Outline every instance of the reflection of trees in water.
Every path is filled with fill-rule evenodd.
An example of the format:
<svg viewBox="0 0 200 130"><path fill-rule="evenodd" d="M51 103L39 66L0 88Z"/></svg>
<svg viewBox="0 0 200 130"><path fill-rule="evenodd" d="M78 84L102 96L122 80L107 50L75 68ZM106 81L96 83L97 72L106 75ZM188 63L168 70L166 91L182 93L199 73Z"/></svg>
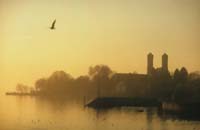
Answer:
<svg viewBox="0 0 200 130"><path fill-rule="evenodd" d="M164 118L160 118L158 114L158 110L157 109L149 108L146 110L147 125L147 130L153 130L158 129L159 126L160 128L160 130L167 130L167 128L166 119ZM156 123L152 121L155 119L156 116L158 119L158 121Z"/></svg>
<svg viewBox="0 0 200 130"><path fill-rule="evenodd" d="M103 109L95 109L96 120L95 121L97 128L99 129L103 123L104 122L108 123L108 127L115 128L119 128L117 127L123 125L126 126L121 128L133 129L150 130L154 130L153 127L153 117L155 114L155 109L149 110L145 108L131 107L125 107L121 108ZM137 111L140 109L145 109L145 112L141 112ZM129 123L132 122L131 124ZM146 124L145 122L146 120Z"/></svg>
<svg viewBox="0 0 200 130"><path fill-rule="evenodd" d="M146 113L147 121L147 130L153 130L152 122L153 118L153 111L151 109L147 109Z"/></svg>
<svg viewBox="0 0 200 130"><path fill-rule="evenodd" d="M43 108L47 109L53 113L56 112L58 112L63 113L61 112L66 111L66 109L73 109L74 107L82 110L83 108L83 102L82 102L79 100L62 99L58 98L49 98L38 96L39 97L35 97L34 100L35 105L38 111L41 111L39 110Z"/></svg>
<svg viewBox="0 0 200 130"><path fill-rule="evenodd" d="M114 109L93 109L93 110L95 114L96 121L105 121L108 117L107 116L111 113L109 112L114 111ZM119 109L118 108L118 110L119 110Z"/></svg>
<svg viewBox="0 0 200 130"><path fill-rule="evenodd" d="M168 128L167 129L167 124L166 120L160 120L160 124L161 130L167 130Z"/></svg>

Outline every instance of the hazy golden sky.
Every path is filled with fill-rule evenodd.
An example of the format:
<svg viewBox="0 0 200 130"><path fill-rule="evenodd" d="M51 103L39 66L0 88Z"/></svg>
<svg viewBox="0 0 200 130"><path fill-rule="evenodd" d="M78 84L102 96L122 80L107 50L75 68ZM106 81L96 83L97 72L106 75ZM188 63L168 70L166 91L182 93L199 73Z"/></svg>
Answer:
<svg viewBox="0 0 200 130"><path fill-rule="evenodd" d="M75 77L82 74L87 74L88 66L99 64L107 64L114 70L118 72L131 72L146 73L146 56L148 52L152 52L155 56L155 66L158 67L161 65L161 56L165 51L169 56L169 70L173 72L175 68L185 66L191 71L200 70L200 0L0 0L0 21L1 25L0 34L0 89L6 90L14 88L17 83L23 83L32 85L36 79L50 75L54 70L63 70L71 74ZM48 29L53 19L57 19L56 30L52 31Z"/></svg>

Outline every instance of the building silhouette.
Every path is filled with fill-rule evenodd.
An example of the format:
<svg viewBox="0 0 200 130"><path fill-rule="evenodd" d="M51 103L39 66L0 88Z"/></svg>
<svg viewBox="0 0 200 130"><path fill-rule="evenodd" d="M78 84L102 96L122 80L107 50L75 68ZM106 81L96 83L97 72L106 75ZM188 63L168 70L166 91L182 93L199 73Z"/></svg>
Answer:
<svg viewBox="0 0 200 130"><path fill-rule="evenodd" d="M168 72L168 56L165 52L162 56L162 66L159 68L154 68L153 62L154 58L153 60L154 57L152 53L149 53L147 56L147 75L151 76L152 74L159 71L162 72Z"/></svg>
<svg viewBox="0 0 200 130"><path fill-rule="evenodd" d="M162 56L162 67L163 71L168 71L168 56L165 52Z"/></svg>
<svg viewBox="0 0 200 130"><path fill-rule="evenodd" d="M147 56L147 73L148 75L152 75L153 69L154 71L153 63L153 59L154 57L152 53L149 53Z"/></svg>
<svg viewBox="0 0 200 130"><path fill-rule="evenodd" d="M149 86L149 76L152 77L158 77L162 79L162 77L169 77L168 64L168 56L165 52L162 56L162 62L161 67L154 68L154 55L151 53L150 52L147 56L147 72L146 74L130 73L117 73L111 77L115 84L116 83L114 86L115 86L116 93L121 96L122 96L125 92L127 94L124 96L130 96L133 94L136 96L147 96L144 91L141 91L144 89L137 89L140 88L145 88L147 92L148 90L147 86ZM121 92L121 95L120 94Z"/></svg>

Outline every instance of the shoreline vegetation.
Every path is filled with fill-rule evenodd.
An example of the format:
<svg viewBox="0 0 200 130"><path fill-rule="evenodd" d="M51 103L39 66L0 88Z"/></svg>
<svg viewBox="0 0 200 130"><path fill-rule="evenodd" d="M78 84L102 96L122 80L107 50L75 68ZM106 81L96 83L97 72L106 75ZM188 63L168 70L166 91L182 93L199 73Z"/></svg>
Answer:
<svg viewBox="0 0 200 130"><path fill-rule="evenodd" d="M158 104L167 110L177 111L181 107L185 107L189 104L194 107L200 108L200 72L196 72L188 73L187 69L183 66L180 70L176 69L172 74L167 70L160 68L152 70L151 75L147 74L129 73L117 73L112 70L106 65L98 65L89 68L88 75L79 76L78 78L74 78L69 74L63 71L56 71L48 77L39 79L35 82L34 87L29 87L22 84L17 84L15 92L6 92L5 95L16 96L41 96L50 99L54 98L59 100L63 99L72 100L80 100L91 101L99 107L103 106L106 104L113 106L133 105L136 102L140 101L140 105L145 106L151 103ZM150 100L151 99L157 99L155 100Z"/></svg>
<svg viewBox="0 0 200 130"><path fill-rule="evenodd" d="M4 93L7 95L18 96L37 96L39 94L35 93L26 93L12 92L8 92Z"/></svg>

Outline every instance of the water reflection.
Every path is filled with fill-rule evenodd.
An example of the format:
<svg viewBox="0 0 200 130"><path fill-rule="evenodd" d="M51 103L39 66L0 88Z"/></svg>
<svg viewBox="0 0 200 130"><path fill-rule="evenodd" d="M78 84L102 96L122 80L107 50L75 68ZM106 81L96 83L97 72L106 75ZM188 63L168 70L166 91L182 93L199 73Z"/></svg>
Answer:
<svg viewBox="0 0 200 130"><path fill-rule="evenodd" d="M156 108L136 108L130 107L118 108L103 110L96 110L88 108L83 107L82 101L69 101L51 100L47 100L43 98L35 97L17 97L1 96L0 103L0 130L59 130L69 130L73 129L78 130L131 130L175 130L179 129L184 130L191 130L200 128L200 121L182 120L178 118L172 118L164 114L160 114Z"/></svg>

